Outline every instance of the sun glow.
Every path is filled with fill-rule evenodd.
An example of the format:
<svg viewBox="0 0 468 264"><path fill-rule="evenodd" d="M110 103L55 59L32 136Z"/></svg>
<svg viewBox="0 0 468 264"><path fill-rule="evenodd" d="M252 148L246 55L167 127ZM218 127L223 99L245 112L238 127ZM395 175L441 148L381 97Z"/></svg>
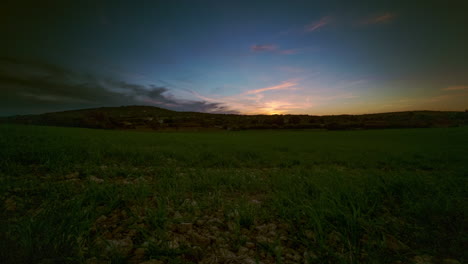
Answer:
<svg viewBox="0 0 468 264"><path fill-rule="evenodd" d="M261 108L261 112L270 115L281 114L285 113L285 111L293 106L291 103L278 101L268 101L270 102L266 102L264 106Z"/></svg>

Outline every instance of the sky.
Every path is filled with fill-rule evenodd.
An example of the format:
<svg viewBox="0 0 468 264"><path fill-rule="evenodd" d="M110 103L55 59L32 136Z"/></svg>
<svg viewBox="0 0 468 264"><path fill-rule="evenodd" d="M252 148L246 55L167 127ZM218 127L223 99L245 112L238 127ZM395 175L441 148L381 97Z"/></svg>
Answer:
<svg viewBox="0 0 468 264"><path fill-rule="evenodd" d="M108 106L137 105L149 105L180 111L194 111L214 113L261 114L307 114L312 115L357 114L417 110L463 111L468 108L468 18L466 1L296 1L240 1L181 1L125 1L111 0L75 1L45 0L41 1L5 0L0 6L0 115L34 114L57 111Z"/></svg>

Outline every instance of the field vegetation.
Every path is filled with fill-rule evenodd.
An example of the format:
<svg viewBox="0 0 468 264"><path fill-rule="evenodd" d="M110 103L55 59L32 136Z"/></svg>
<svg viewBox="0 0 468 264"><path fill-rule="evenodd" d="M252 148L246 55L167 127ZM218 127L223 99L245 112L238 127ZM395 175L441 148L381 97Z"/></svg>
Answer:
<svg viewBox="0 0 468 264"><path fill-rule="evenodd" d="M1 263L319 263L466 263L468 239L467 224L468 200L468 127L444 128L340 131L310 130L268 130L196 132L147 132L12 125L0 125L0 257Z"/></svg>

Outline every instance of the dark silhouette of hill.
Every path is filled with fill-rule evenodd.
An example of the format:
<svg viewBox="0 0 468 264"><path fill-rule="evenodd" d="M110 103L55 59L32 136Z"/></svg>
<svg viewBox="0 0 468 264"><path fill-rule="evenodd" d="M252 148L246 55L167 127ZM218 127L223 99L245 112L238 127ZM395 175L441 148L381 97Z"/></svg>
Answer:
<svg viewBox="0 0 468 264"><path fill-rule="evenodd" d="M24 115L2 118L1 122L7 123L61 126L112 129L138 129L149 130L197 129L201 128L234 130L251 129L320 129L337 130L360 129L407 128L438 127L447 127L468 125L468 112L444 111L414 111L353 115L330 115L324 116L302 115L251 115L217 114L190 112L179 112L151 106L122 106L120 107L107 107L48 113L36 115Z"/></svg>

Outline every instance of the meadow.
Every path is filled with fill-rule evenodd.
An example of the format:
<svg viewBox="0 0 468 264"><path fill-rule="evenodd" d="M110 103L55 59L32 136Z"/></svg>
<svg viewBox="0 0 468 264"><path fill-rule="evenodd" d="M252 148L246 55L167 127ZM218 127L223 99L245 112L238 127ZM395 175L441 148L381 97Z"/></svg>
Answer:
<svg viewBox="0 0 468 264"><path fill-rule="evenodd" d="M466 263L468 239L467 224L468 200L468 127L444 128L338 131L308 130L219 131L211 132L152 132L118 131L19 125L0 125L0 263L9 263L308 263Z"/></svg>

